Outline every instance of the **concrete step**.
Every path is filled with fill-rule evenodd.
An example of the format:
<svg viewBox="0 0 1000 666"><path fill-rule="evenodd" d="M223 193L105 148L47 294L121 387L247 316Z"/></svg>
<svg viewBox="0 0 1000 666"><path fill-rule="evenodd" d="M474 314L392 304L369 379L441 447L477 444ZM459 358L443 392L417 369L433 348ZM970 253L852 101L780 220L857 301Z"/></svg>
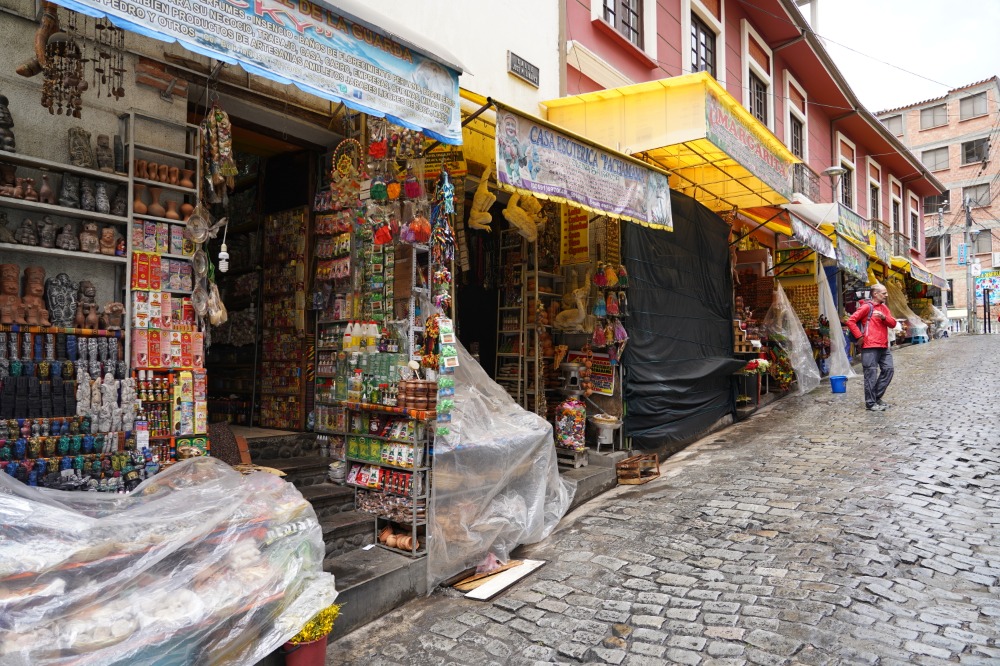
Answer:
<svg viewBox="0 0 1000 666"><path fill-rule="evenodd" d="M576 482L576 491L572 499L569 510L573 509L595 497L617 487L617 475L614 465L598 465L592 464L585 467L576 469L560 470L560 476ZM591 459L592 461L597 454L592 454Z"/></svg>
<svg viewBox="0 0 1000 666"><path fill-rule="evenodd" d="M276 434L271 434L279 431L260 430L256 432L252 429L247 429L245 434L253 463L261 464L258 459L281 459L316 455L318 446L315 433L307 432L296 432Z"/></svg>
<svg viewBox="0 0 1000 666"><path fill-rule="evenodd" d="M354 490L344 486L326 482L300 487L301 494L312 504L318 518L321 522L325 518L347 511L352 511L354 507Z"/></svg>
<svg viewBox="0 0 1000 666"><path fill-rule="evenodd" d="M347 510L319 520L320 521L326 546L326 558L330 559L375 543L375 518L369 514L353 510Z"/></svg>
<svg viewBox="0 0 1000 666"><path fill-rule="evenodd" d="M335 623L330 640L335 640L379 618L410 600L426 594L426 558L413 559L376 546L366 550L354 550L324 561L324 569L335 575L338 594L337 603L342 604L341 612Z"/></svg>
<svg viewBox="0 0 1000 666"><path fill-rule="evenodd" d="M285 479L298 487L312 486L326 483L328 468L333 459L321 456L299 456L299 457L268 459L256 459L252 462L260 466L270 467L280 470L286 473Z"/></svg>

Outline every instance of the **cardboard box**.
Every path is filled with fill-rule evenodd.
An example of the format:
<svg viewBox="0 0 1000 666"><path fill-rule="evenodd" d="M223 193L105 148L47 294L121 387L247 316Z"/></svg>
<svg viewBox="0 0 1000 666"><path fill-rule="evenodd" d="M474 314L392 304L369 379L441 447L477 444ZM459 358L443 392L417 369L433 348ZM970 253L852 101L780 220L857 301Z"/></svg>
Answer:
<svg viewBox="0 0 1000 666"><path fill-rule="evenodd" d="M169 366L177 368L185 367L182 362L182 356L181 333L176 331L170 331L165 334L169 339L169 350L170 354L169 361ZM167 365L166 360L164 365Z"/></svg>
<svg viewBox="0 0 1000 666"><path fill-rule="evenodd" d="M190 332L181 332L180 355L181 367L189 368L193 368L193 361L192 338Z"/></svg>
<svg viewBox="0 0 1000 666"><path fill-rule="evenodd" d="M207 399L207 372L203 370L199 371L195 370L192 374L193 378L193 398L196 403L204 403Z"/></svg>
<svg viewBox="0 0 1000 666"><path fill-rule="evenodd" d="M131 244L134 252L144 249L144 222L140 220L133 220L131 230L132 228L132 237Z"/></svg>
<svg viewBox="0 0 1000 666"><path fill-rule="evenodd" d="M148 348L148 330L137 330L133 332L131 348L132 350L132 365L135 367L148 367L149 363Z"/></svg>
<svg viewBox="0 0 1000 666"><path fill-rule="evenodd" d="M162 323L161 292L148 292L148 296L149 328L162 328Z"/></svg>
<svg viewBox="0 0 1000 666"><path fill-rule="evenodd" d="M204 368L204 334L200 332L192 332L192 359L194 368Z"/></svg>
<svg viewBox="0 0 1000 666"><path fill-rule="evenodd" d="M155 238L156 252L161 253L165 253L169 251L170 245L170 225L163 222L157 222L156 225Z"/></svg>
<svg viewBox="0 0 1000 666"><path fill-rule="evenodd" d="M181 280L180 269L182 262L178 261L170 261L169 264L169 289L180 290L181 288Z"/></svg>
<svg viewBox="0 0 1000 666"><path fill-rule="evenodd" d="M193 429L195 433L207 433L208 412L206 403L196 403L195 405Z"/></svg>
<svg viewBox="0 0 1000 666"><path fill-rule="evenodd" d="M186 291L193 291L193 266L191 262L178 261L180 278L180 289Z"/></svg>
<svg viewBox="0 0 1000 666"><path fill-rule="evenodd" d="M147 367L162 367L161 332L158 330L150 330L148 333L148 355L149 355Z"/></svg>
<svg viewBox="0 0 1000 666"><path fill-rule="evenodd" d="M170 253L180 255L184 253L184 238L183 233L184 227L177 225L170 225Z"/></svg>
<svg viewBox="0 0 1000 666"><path fill-rule="evenodd" d="M133 253L132 284L132 288L143 290L150 288L149 276L150 266L150 255L143 252Z"/></svg>
<svg viewBox="0 0 1000 666"><path fill-rule="evenodd" d="M142 243L137 248L148 252L152 252L156 251L156 223L151 221L144 221L144 234Z"/></svg>
<svg viewBox="0 0 1000 666"><path fill-rule="evenodd" d="M161 290L161 257L156 254L147 255L149 263L148 273L149 277L149 289L156 291Z"/></svg>

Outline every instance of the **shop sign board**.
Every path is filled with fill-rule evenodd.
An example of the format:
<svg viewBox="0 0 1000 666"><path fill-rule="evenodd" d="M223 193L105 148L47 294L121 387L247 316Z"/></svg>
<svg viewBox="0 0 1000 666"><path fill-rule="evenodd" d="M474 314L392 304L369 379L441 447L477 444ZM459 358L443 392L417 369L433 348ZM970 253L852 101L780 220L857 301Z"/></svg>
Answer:
<svg viewBox="0 0 1000 666"><path fill-rule="evenodd" d="M594 353L592 359L591 374L588 378L592 385L593 392L600 395L613 396L615 388L615 366L611 364L608 354ZM582 352L576 351L568 351L566 362L584 363L587 359L586 355Z"/></svg>
<svg viewBox="0 0 1000 666"><path fill-rule="evenodd" d="M960 243L957 247L957 265L966 265L968 261L968 252L969 244L964 243Z"/></svg>
<svg viewBox="0 0 1000 666"><path fill-rule="evenodd" d="M139 34L168 42L176 42L196 53L242 67L249 72L282 83L292 83L311 94L345 103L348 107L389 119L408 128L421 130L443 143L458 145L462 140L457 71L413 50L390 35L346 16L325 3L302 0L174 0L170 2L152 2L148 0L55 0L58 4L87 15L107 16L114 24Z"/></svg>
<svg viewBox="0 0 1000 666"><path fill-rule="evenodd" d="M836 259L836 254L832 240L827 236L811 225L802 220L793 214L789 214L794 237L800 242L825 257L831 259Z"/></svg>
<svg viewBox="0 0 1000 666"><path fill-rule="evenodd" d="M792 192L792 163L768 147L765 142L763 133L745 122L735 114L709 89L706 93L706 138L758 178L786 199L790 199Z"/></svg>
<svg viewBox="0 0 1000 666"><path fill-rule="evenodd" d="M562 265L570 265L582 263L589 263L590 259L589 246L589 224L590 216L586 210L573 206L566 206L562 208L561 225L561 247L560 256Z"/></svg>
<svg viewBox="0 0 1000 666"><path fill-rule="evenodd" d="M866 253L852 244L845 236L837 235L836 251L838 264L841 268L855 277L863 280L867 280L868 260Z"/></svg>
<svg viewBox="0 0 1000 666"><path fill-rule="evenodd" d="M992 304L1000 303L1000 271L983 271L980 276L975 279L976 302L981 304L984 294L984 289L989 289L989 302Z"/></svg>
<svg viewBox="0 0 1000 666"><path fill-rule="evenodd" d="M503 185L529 191L543 197L566 203L576 204L593 212L617 218L625 218L650 227L672 230L673 226L668 176L630 158L607 151L596 145L499 106L496 121L497 180Z"/></svg>
<svg viewBox="0 0 1000 666"><path fill-rule="evenodd" d="M537 88L540 80L540 72L538 67L508 50L507 55L508 72L514 75Z"/></svg>
<svg viewBox="0 0 1000 666"><path fill-rule="evenodd" d="M838 203L838 216L835 224L836 232L853 240L868 246L871 229L870 221L866 220L849 208L841 203Z"/></svg>
<svg viewBox="0 0 1000 666"><path fill-rule="evenodd" d="M873 232L875 242L874 244L876 255L884 264L889 265L892 257L892 248L889 242L880 234L876 232Z"/></svg>
<svg viewBox="0 0 1000 666"><path fill-rule="evenodd" d="M930 285L932 281L930 272L918 266L914 262L910 261L910 274L912 278L922 283Z"/></svg>

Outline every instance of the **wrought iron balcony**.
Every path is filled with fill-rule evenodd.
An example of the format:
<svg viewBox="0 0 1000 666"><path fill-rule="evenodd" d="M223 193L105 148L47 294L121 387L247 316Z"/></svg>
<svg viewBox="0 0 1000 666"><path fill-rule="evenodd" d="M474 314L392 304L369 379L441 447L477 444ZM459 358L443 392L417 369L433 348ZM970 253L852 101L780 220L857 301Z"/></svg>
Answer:
<svg viewBox="0 0 1000 666"><path fill-rule="evenodd" d="M816 173L804 163L797 163L793 165L793 192L802 193L814 203L820 203L820 176Z"/></svg>
<svg viewBox="0 0 1000 666"><path fill-rule="evenodd" d="M892 238L893 256L909 257L910 243L910 238L899 232L892 232Z"/></svg>

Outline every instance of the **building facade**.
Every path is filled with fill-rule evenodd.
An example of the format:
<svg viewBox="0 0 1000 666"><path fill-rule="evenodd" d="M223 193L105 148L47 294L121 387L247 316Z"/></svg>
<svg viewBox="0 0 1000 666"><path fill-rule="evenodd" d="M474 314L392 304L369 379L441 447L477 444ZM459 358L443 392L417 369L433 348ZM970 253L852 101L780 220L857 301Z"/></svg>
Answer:
<svg viewBox="0 0 1000 666"><path fill-rule="evenodd" d="M995 77L951 90L944 96L877 113L888 130L898 137L947 188L939 196L925 198L921 219L927 242L926 254L930 268L939 272L943 256L944 274L952 288L947 298L951 318L961 321L967 318L969 296L975 288L976 316L981 328L985 314L982 286L1000 274L1000 205L998 179L1000 168L990 158L991 148L1000 132L1000 78ZM963 260L967 258L983 272L977 279ZM994 317L998 300L991 293Z"/></svg>
<svg viewBox="0 0 1000 666"><path fill-rule="evenodd" d="M707 71L802 163L794 166L794 200L805 203L838 201L869 222L873 230L892 246L893 256L923 261L922 198L938 195L940 184L926 167L860 103L794 0L768 0L754 4L723 0L670 0L658 4L633 0L588 0L566 4L565 39L566 61L565 93L572 96L607 88ZM821 176L832 167L844 172L836 177ZM631 147L621 144L618 149L628 152Z"/></svg>

